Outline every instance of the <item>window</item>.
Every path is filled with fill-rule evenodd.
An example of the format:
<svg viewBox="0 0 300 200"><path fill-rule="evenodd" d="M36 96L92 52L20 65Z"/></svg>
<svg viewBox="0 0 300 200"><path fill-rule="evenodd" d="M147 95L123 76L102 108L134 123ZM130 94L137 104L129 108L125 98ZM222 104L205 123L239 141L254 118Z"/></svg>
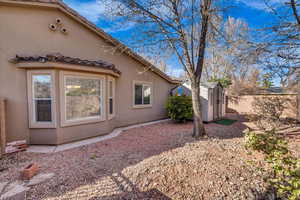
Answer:
<svg viewBox="0 0 300 200"><path fill-rule="evenodd" d="M49 71L28 71L28 94L29 110L30 128L55 128L55 115L54 93L53 89L54 83L54 76L53 72Z"/></svg>
<svg viewBox="0 0 300 200"><path fill-rule="evenodd" d="M134 83L134 107L146 107L151 106L152 102L152 85L151 83L135 82Z"/></svg>
<svg viewBox="0 0 300 200"><path fill-rule="evenodd" d="M34 75L32 76L33 86L33 100L35 121L38 122L50 122L52 121L51 110L52 110L51 106L52 102L51 91L51 75Z"/></svg>
<svg viewBox="0 0 300 200"><path fill-rule="evenodd" d="M104 120L104 112L105 114L103 103L104 89L104 78L100 77L92 76L77 74L64 74L62 71L61 79L63 79L63 86L61 87L62 93L62 110L65 112L62 112L62 126L85 123L100 121Z"/></svg>
<svg viewBox="0 0 300 200"><path fill-rule="evenodd" d="M115 99L114 101L115 93L115 81L112 77L108 77L108 119L112 119L114 117L115 113Z"/></svg>

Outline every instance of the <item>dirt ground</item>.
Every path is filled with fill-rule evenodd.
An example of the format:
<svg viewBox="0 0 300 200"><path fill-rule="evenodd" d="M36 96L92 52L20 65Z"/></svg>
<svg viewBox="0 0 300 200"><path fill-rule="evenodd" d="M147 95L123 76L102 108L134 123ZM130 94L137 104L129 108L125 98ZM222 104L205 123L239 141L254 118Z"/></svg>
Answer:
<svg viewBox="0 0 300 200"><path fill-rule="evenodd" d="M57 175L51 180L31 188L27 194L28 199L103 199L107 200L118 199L134 199L138 200L145 199L192 199L214 200L253 199L271 199L264 181L262 172L250 164L249 160L261 160L261 155L248 155L243 146L243 131L247 128L245 120L237 115L229 115L230 118L239 119L233 125L227 126L210 123L205 125L209 138L196 141L191 137L192 123L178 124L171 122L166 122L128 130L115 138L94 144L56 153L48 154L29 153L25 152L0 162L3 171L0 172L0 181L13 181L19 179L19 173L21 169L34 162L41 166L40 172L44 173L53 172ZM300 149L300 141L299 137L292 138L292 149Z"/></svg>

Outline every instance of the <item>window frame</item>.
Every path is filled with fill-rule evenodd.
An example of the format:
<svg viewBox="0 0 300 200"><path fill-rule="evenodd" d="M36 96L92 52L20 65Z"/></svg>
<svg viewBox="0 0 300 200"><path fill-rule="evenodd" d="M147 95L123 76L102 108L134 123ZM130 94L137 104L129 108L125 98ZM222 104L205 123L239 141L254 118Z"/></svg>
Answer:
<svg viewBox="0 0 300 200"><path fill-rule="evenodd" d="M56 118L56 90L55 71L51 70L28 70L27 73L27 87L28 107L29 128L55 128L57 127ZM36 75L50 75L51 79L51 87L50 91L51 95L51 122L40 122L36 121L35 104L34 99L34 91L33 76Z"/></svg>
<svg viewBox="0 0 300 200"><path fill-rule="evenodd" d="M152 107L153 101L153 84L152 82L140 81L133 81L132 93L133 99L132 104L134 109L135 108L148 108ZM142 92L144 92L144 86L149 86L150 88L151 93L150 96L150 103L148 104L135 104L135 85L142 85ZM143 103L144 96L143 94L142 97L142 101Z"/></svg>
<svg viewBox="0 0 300 200"><path fill-rule="evenodd" d="M115 94L115 88L116 82L114 78L110 76L108 76L107 79L107 106L108 120L110 120L114 118L115 116L116 111ZM113 103L113 112L114 113L110 114L110 99L112 99ZM109 92L110 94L109 82L113 83L112 84L112 96L110 96Z"/></svg>
<svg viewBox="0 0 300 200"><path fill-rule="evenodd" d="M78 125L84 124L95 123L105 121L106 117L106 111L105 100L106 94L105 96L106 90L105 88L106 84L106 77L103 75L88 74L88 73L73 72L61 71L59 77L60 75L60 97L61 123L61 127L73 126ZM66 110L66 97L65 92L66 78L68 77L72 77L76 78L89 79L100 80L100 91L101 105L100 103L101 111L101 115L99 116L93 117L89 117L72 120L67 120L66 115L67 111Z"/></svg>

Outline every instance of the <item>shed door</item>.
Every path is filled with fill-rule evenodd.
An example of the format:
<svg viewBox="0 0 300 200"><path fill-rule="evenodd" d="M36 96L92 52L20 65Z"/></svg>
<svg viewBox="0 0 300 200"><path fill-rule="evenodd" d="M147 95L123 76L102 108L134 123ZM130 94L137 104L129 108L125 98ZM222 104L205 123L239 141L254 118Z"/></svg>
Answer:
<svg viewBox="0 0 300 200"><path fill-rule="evenodd" d="M220 87L215 87L213 90L213 115L214 120L221 118L222 114L222 101L223 103L222 96L222 88Z"/></svg>
<svg viewBox="0 0 300 200"><path fill-rule="evenodd" d="M219 89L215 88L213 90L212 88L213 94L213 106L212 104L213 108L213 118L214 120L218 119L218 90Z"/></svg>
<svg viewBox="0 0 300 200"><path fill-rule="evenodd" d="M222 116L222 112L223 100L224 102L223 97L223 90L219 85L218 90L218 118L221 118Z"/></svg>

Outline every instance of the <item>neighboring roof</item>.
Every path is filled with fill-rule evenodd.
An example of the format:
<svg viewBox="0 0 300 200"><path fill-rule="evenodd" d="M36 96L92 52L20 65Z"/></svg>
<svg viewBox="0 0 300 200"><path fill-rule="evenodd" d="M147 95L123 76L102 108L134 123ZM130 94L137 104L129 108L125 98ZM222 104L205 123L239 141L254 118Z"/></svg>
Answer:
<svg viewBox="0 0 300 200"><path fill-rule="evenodd" d="M94 67L111 70L117 74L121 74L121 71L116 68L115 65L106 62L101 60L96 61L83 59L70 57L64 56L62 54L56 53L54 54L49 54L45 56L20 56L16 55L16 57L11 59L10 61L14 63L33 62L41 62L39 63L52 62L63 63L70 64L87 66Z"/></svg>
<svg viewBox="0 0 300 200"><path fill-rule="evenodd" d="M221 86L223 88L221 84L218 82L201 82L200 85L200 87L210 88L214 88L218 86ZM183 87L187 89L191 90L191 84L190 86L189 82L185 82L185 83L178 85L171 89L171 92L180 87Z"/></svg>
<svg viewBox="0 0 300 200"><path fill-rule="evenodd" d="M207 88L214 88L218 86L221 86L223 88L221 84L218 82L202 82L201 81L200 86ZM185 87L191 89L191 86L189 81L186 82L181 85Z"/></svg>
<svg viewBox="0 0 300 200"><path fill-rule="evenodd" d="M265 95L263 94L275 94L273 95L279 94L277 95L292 94L290 95L294 94L298 94L294 92L281 87L272 87L268 88L260 88L254 93L256 94L260 95L259 94Z"/></svg>
<svg viewBox="0 0 300 200"><path fill-rule="evenodd" d="M222 86L221 87L223 86L218 82L201 82L200 85L201 86L208 88L214 88L218 86Z"/></svg>
<svg viewBox="0 0 300 200"><path fill-rule="evenodd" d="M271 88L261 89L261 92L274 93L285 93L284 89L280 87L269 87Z"/></svg>
<svg viewBox="0 0 300 200"><path fill-rule="evenodd" d="M59 0L0 0L0 4L1 2L8 3L18 3L26 5L36 5L37 3L42 4L45 6L51 7L55 7L72 17L80 23L81 23L91 30L98 34L100 36L107 42L111 43L113 45L118 47L120 51L131 57L145 66L149 67L149 69L161 77L169 82L174 84L178 84L182 82L175 80L174 80L166 74L152 64L141 56L137 54L130 49L119 41L113 38L113 37L106 33L95 25L82 16L77 12L71 8L61 1Z"/></svg>
<svg viewBox="0 0 300 200"><path fill-rule="evenodd" d="M182 87L183 88L187 88L185 89L191 90L190 86L185 84L181 84L179 85L178 85L174 87L170 90L171 93L178 88Z"/></svg>

